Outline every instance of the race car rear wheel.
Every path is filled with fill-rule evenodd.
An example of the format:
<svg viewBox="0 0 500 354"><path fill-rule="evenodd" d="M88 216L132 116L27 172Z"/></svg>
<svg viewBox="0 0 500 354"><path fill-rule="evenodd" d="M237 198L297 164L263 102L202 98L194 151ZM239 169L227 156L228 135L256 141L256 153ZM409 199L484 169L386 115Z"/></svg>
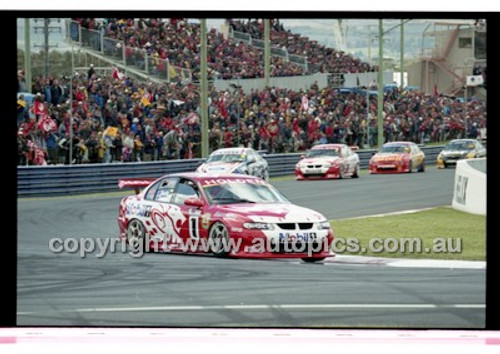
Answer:
<svg viewBox="0 0 500 354"><path fill-rule="evenodd" d="M425 161L426 160L422 161L421 165L418 170L418 172L425 172Z"/></svg>
<svg viewBox="0 0 500 354"><path fill-rule="evenodd" d="M227 256L229 252L228 253L227 247L229 240L229 233L226 226L221 222L215 222L210 229L209 234L209 238L211 251L214 255L218 257L222 257Z"/></svg>
<svg viewBox="0 0 500 354"><path fill-rule="evenodd" d="M269 177L269 173L267 169L264 169L262 175L262 177L261 178L266 181L268 181Z"/></svg>
<svg viewBox="0 0 500 354"><path fill-rule="evenodd" d="M302 258L303 261L307 263L312 263L322 261L327 257L318 258L310 257L306 258Z"/></svg>
<svg viewBox="0 0 500 354"><path fill-rule="evenodd" d="M359 162L356 166L354 171L352 175L352 178L359 178L360 163L359 165Z"/></svg>
<svg viewBox="0 0 500 354"><path fill-rule="evenodd" d="M137 219L133 219L129 221L127 228L127 240L129 247L135 250L140 250L144 246L145 238L145 228L141 221Z"/></svg>

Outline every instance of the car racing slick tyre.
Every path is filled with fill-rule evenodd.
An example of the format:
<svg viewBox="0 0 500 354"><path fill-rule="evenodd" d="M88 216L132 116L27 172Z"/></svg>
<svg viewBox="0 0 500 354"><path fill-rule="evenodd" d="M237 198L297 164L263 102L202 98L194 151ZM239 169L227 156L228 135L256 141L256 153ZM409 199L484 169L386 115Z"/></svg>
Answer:
<svg viewBox="0 0 500 354"><path fill-rule="evenodd" d="M309 258L302 258L303 261L307 263L313 263L321 261L323 261L326 257L317 258L311 257L307 257Z"/></svg>
<svg viewBox="0 0 500 354"><path fill-rule="evenodd" d="M262 175L262 177L261 178L266 181L270 180L269 179L269 173L267 169L264 169Z"/></svg>
<svg viewBox="0 0 500 354"><path fill-rule="evenodd" d="M140 251L145 253L149 249L145 247L146 231L144 226L140 220L136 219L131 219L127 226L127 240L128 246L131 250L136 252Z"/></svg>
<svg viewBox="0 0 500 354"><path fill-rule="evenodd" d="M425 160L424 160L418 170L418 172L425 172Z"/></svg>
<svg viewBox="0 0 500 354"><path fill-rule="evenodd" d="M339 179L343 179L345 178L344 167L343 165L340 165L339 170Z"/></svg>
<svg viewBox="0 0 500 354"><path fill-rule="evenodd" d="M218 257L223 257L227 256L229 252L226 247L229 243L229 233L226 226L221 222L215 222L210 229L209 233L209 237L210 247L213 254Z"/></svg>
<svg viewBox="0 0 500 354"><path fill-rule="evenodd" d="M359 165L359 162L356 166L354 171L352 175L352 178L359 178L360 163Z"/></svg>

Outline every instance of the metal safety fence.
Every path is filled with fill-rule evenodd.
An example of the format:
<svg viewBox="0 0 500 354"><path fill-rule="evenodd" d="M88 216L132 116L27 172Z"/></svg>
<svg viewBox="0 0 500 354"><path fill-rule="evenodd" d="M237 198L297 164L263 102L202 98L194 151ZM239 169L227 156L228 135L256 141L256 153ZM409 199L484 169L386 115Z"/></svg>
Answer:
<svg viewBox="0 0 500 354"><path fill-rule="evenodd" d="M191 159L187 160L175 160L148 162L100 164L37 166L17 166L17 191L19 197L36 196L47 196L116 191L119 178L158 177L170 173L195 171L198 166L202 163L203 159ZM270 154L264 156L269 165L269 173L270 177L293 175L295 165L300 159L301 153L291 153L289 154ZM426 164L434 164L439 153L444 146L422 147L426 155ZM361 168L366 170L370 158L376 150L359 150L358 154L361 161Z"/></svg>

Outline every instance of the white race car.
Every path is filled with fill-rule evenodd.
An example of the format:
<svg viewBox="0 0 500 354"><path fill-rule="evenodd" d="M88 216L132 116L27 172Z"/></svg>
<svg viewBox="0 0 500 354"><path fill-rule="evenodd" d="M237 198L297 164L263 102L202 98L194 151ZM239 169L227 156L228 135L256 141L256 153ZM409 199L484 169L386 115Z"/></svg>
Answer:
<svg viewBox="0 0 500 354"><path fill-rule="evenodd" d="M269 176L268 162L252 148L222 148L211 153L205 162L197 168L196 172L203 173L219 174L222 173L235 173L251 175L259 177L265 180L268 180Z"/></svg>

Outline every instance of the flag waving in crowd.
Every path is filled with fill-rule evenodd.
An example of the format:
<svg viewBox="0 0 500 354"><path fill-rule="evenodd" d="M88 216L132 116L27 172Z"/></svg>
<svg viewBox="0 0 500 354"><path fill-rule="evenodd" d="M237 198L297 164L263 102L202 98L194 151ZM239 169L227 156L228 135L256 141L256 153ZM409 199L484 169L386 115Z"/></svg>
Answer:
<svg viewBox="0 0 500 354"><path fill-rule="evenodd" d="M113 66L112 77L112 78L120 80L123 80L124 78L124 74L120 72L118 68Z"/></svg>
<svg viewBox="0 0 500 354"><path fill-rule="evenodd" d="M44 116L43 115L47 114L46 108L46 104L43 101L36 99L33 101L33 105L31 109L35 117L39 117L40 115Z"/></svg>
<svg viewBox="0 0 500 354"><path fill-rule="evenodd" d="M38 129L46 133L53 132L57 131L58 128L56 123L49 115L45 114L41 116L40 115L37 126Z"/></svg>
<svg viewBox="0 0 500 354"><path fill-rule="evenodd" d="M278 135L279 131L279 127L277 122L273 119L272 121L268 123L266 127L268 132L271 137L274 137Z"/></svg>
<svg viewBox="0 0 500 354"><path fill-rule="evenodd" d="M46 159L45 158L45 154L43 150L39 148L36 144L29 140L28 140L27 144L28 146L28 150L27 157L30 162L35 165L43 165L41 166L47 165Z"/></svg>

